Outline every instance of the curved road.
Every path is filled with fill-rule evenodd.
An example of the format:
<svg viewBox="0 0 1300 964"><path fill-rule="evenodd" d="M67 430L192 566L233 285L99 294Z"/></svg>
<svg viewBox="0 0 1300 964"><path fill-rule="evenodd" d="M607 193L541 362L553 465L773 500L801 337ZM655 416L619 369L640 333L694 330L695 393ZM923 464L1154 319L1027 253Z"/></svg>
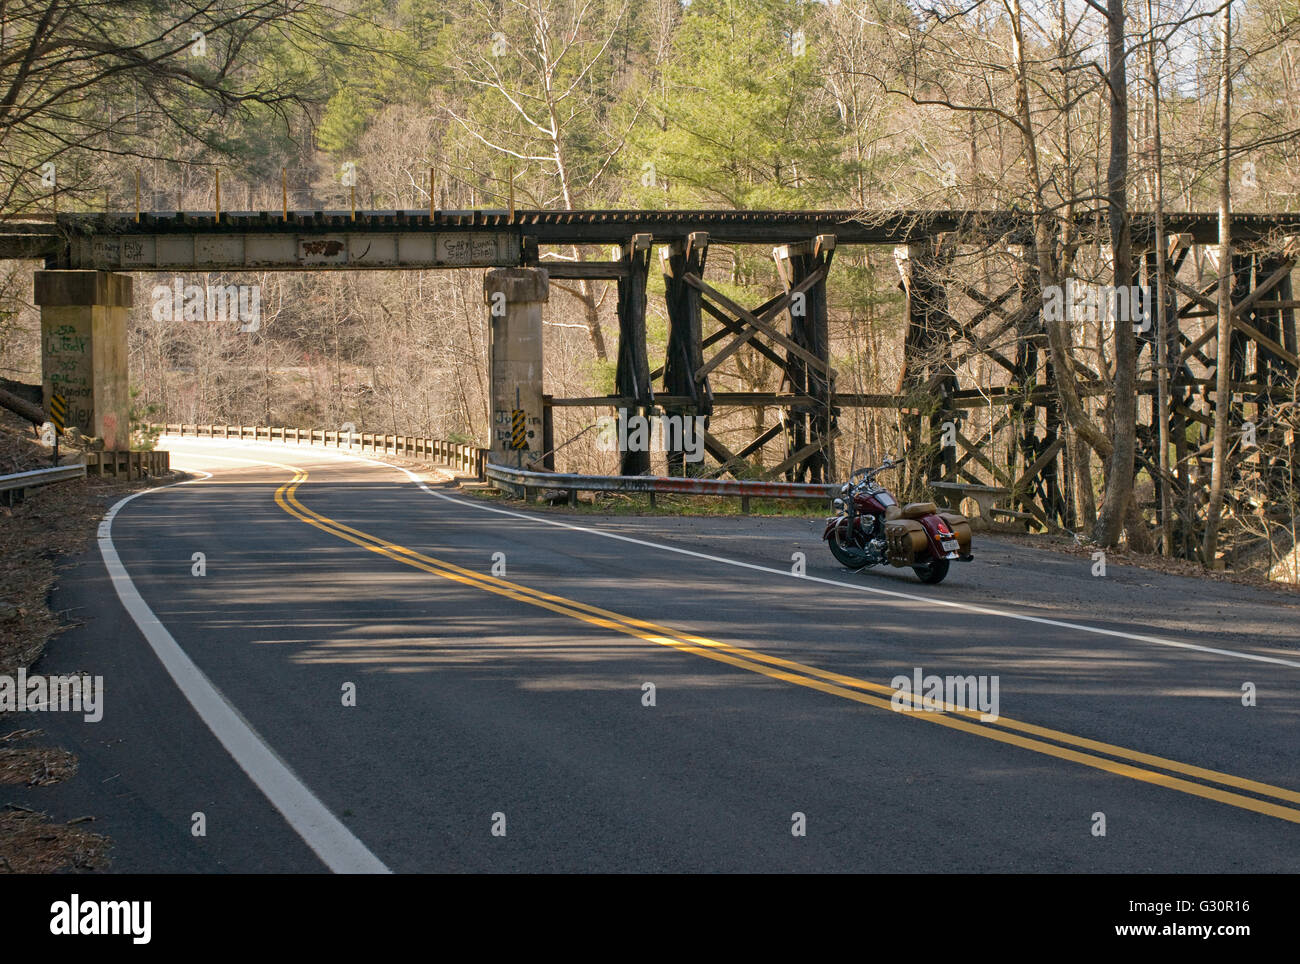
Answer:
<svg viewBox="0 0 1300 964"><path fill-rule="evenodd" d="M45 807L100 814L96 830L114 836L116 871L825 871L1294 872L1300 853L1300 645L1294 596L1111 565L1099 578L1090 560L1012 546L976 534L976 560L929 588L902 570L847 574L824 549L817 520L596 517L510 510L364 459L281 446L169 439L174 465L211 477L141 495L124 504L100 534L115 582L97 550L63 578L54 603L84 622L57 641L37 672L92 672L105 676L105 717L99 724L50 713L40 724L81 757L78 779L40 792ZM911 706L890 683L919 674L997 680L997 714Z"/></svg>

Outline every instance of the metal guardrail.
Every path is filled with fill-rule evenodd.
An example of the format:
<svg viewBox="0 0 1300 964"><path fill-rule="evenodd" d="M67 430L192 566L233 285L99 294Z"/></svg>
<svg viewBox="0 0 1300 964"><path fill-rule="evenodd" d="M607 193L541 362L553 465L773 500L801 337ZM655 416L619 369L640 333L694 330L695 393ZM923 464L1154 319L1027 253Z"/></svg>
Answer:
<svg viewBox="0 0 1300 964"><path fill-rule="evenodd" d="M489 463L486 467L486 478L524 491L525 498L531 498L532 490L553 489L568 491L570 504L575 503L577 491L641 492L650 494L652 506L656 494L729 496L740 498L742 511L748 511L750 498L797 499L829 503L838 492L838 486L832 485L760 481L641 476L596 476L530 471Z"/></svg>
<svg viewBox="0 0 1300 964"><path fill-rule="evenodd" d="M247 426L170 423L152 427L173 436L278 442L293 445L316 445L363 452L432 458L484 481L494 481L524 492L526 498L535 490L552 489L568 491L570 504L575 502L578 491L641 492L649 494L653 505L655 494L740 497L742 511L748 511L751 498L794 499L828 503L838 492L838 486L764 481L638 476L593 476L524 470L488 463L489 449L423 437L274 426Z"/></svg>
<svg viewBox="0 0 1300 964"><path fill-rule="evenodd" d="M321 429L302 429L280 426L206 425L181 423L150 426L168 435L276 442L299 445L315 445L365 452L416 457L428 457L483 480L487 451L476 446L454 443L441 439L391 434L352 432Z"/></svg>
<svg viewBox="0 0 1300 964"><path fill-rule="evenodd" d="M84 462L70 465L27 471L8 475L0 476L0 501L7 505L11 505L22 500L25 489L87 476Z"/></svg>

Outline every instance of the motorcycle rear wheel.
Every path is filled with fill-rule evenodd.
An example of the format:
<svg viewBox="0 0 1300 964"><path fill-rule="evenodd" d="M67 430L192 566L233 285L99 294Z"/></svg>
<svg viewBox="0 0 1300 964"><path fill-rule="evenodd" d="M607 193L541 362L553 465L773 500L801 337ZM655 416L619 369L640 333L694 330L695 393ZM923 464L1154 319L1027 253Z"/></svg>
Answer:
<svg viewBox="0 0 1300 964"><path fill-rule="evenodd" d="M844 544L841 540L841 530L837 527L827 541L832 554L839 563L851 571L855 572L859 571L867 566L867 556L865 549L853 543Z"/></svg>
<svg viewBox="0 0 1300 964"><path fill-rule="evenodd" d="M950 561L945 558L932 560L928 563L918 564L913 566L914 571L923 584L937 584L943 581L949 571Z"/></svg>

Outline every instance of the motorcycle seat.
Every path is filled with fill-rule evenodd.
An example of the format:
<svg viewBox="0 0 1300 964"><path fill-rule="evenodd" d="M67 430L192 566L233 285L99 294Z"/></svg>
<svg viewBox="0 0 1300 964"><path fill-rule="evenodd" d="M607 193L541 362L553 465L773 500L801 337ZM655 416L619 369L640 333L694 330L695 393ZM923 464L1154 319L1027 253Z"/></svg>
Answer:
<svg viewBox="0 0 1300 964"><path fill-rule="evenodd" d="M937 512L937 507L935 503L931 502L916 502L905 505L902 510L902 518L909 519L918 519Z"/></svg>
<svg viewBox="0 0 1300 964"><path fill-rule="evenodd" d="M886 507L885 512L885 516L886 521L897 519L903 517L903 508L895 504L893 504Z"/></svg>

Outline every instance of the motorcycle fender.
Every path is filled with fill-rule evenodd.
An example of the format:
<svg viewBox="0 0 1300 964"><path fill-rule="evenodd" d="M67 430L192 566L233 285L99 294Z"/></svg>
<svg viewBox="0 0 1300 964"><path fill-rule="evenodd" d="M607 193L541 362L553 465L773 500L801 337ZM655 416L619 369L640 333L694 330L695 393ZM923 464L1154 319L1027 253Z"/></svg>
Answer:
<svg viewBox="0 0 1300 964"><path fill-rule="evenodd" d="M926 553L936 558L941 558L947 555L943 550L939 541L947 536L941 535L939 526L943 523L938 513L925 516L918 520L922 526L926 537L925 544Z"/></svg>
<svg viewBox="0 0 1300 964"><path fill-rule="evenodd" d="M953 512L941 512L939 514L958 541L960 555L965 556L969 555L971 550L971 526L966 516Z"/></svg>

